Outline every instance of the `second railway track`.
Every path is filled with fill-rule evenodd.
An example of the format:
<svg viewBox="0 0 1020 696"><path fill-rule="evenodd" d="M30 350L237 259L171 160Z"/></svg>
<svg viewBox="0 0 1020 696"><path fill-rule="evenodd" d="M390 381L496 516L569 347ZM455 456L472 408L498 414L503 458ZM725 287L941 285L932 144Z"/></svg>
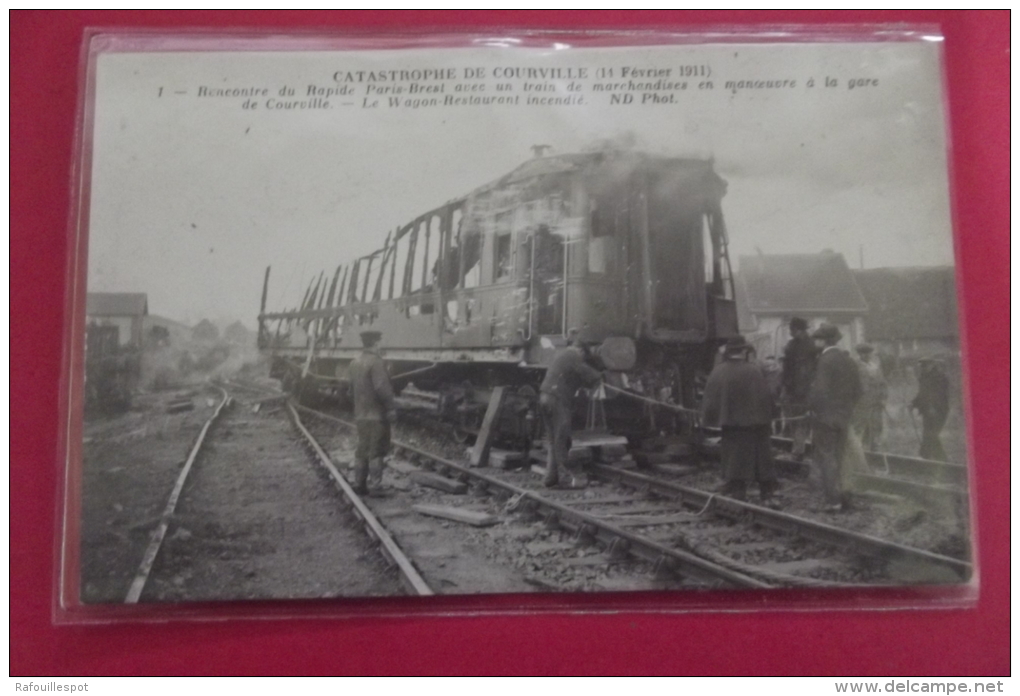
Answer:
<svg viewBox="0 0 1020 696"><path fill-rule="evenodd" d="M585 491L544 490L530 471L479 470L406 443L394 443L405 476L408 461L465 483L477 494L497 493L502 501L498 505L447 496L442 501L453 506L487 510L498 515L513 510L518 521L538 521L562 532L551 542L539 542L525 529L517 535L526 542L518 553L503 554L512 562L541 563L595 566L623 565L626 558L637 565L632 572L660 578L658 586L713 586L761 587L784 586L862 586L896 584L906 577L928 577L930 582L964 582L972 572L968 561L924 550L793 514L779 512L717 496L655 476L598 466L594 472L605 484ZM549 582L544 589L635 589L649 584L617 572L613 582L594 581L594 586L574 577L558 586ZM315 418L345 427L350 425L326 413L303 409ZM495 547L508 534L489 534ZM400 474L395 475L406 490L411 487ZM403 508L412 507L413 497L406 496ZM556 553L531 554L536 547ZM660 581L665 575L674 577L674 584ZM500 515L509 526L510 515ZM336 431L330 437L343 439Z"/></svg>
<svg viewBox="0 0 1020 696"><path fill-rule="evenodd" d="M401 578L351 516L345 513L341 495L306 450L306 445L294 428L282 403L266 406L266 401L230 384L235 397L222 390L222 400L193 445L150 540L125 602L186 601L392 595L407 592L427 595L428 587L402 587Z"/></svg>

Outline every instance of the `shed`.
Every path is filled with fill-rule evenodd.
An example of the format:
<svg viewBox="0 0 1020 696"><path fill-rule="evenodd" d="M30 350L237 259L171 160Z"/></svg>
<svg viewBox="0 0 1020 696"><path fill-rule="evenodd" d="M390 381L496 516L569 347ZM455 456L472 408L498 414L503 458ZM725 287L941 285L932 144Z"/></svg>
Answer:
<svg viewBox="0 0 1020 696"><path fill-rule="evenodd" d="M146 293L114 293L96 292L86 294L86 323L91 325L116 326L118 330L118 345L129 345L140 348L142 344L143 319L148 313Z"/></svg>

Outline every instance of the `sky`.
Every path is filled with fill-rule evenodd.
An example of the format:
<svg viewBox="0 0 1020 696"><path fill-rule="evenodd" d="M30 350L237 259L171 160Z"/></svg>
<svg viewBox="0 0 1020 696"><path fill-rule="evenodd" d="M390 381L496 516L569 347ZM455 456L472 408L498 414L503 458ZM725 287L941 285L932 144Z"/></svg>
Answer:
<svg viewBox="0 0 1020 696"><path fill-rule="evenodd" d="M268 309L296 305L312 277L379 247L390 230L513 169L532 156L532 145L549 144L555 153L578 152L606 140L626 140L648 153L710 158L729 186L723 202L733 261L746 254L841 252L854 267L912 266L954 263L939 43L930 41L868 43L687 45L660 47L540 49L498 46L419 50L268 50L263 44L241 50L166 50L166 43L119 45L97 55L91 139L90 216L80 233L88 237L88 287L90 291L147 292L150 312L189 323L207 318L255 325L265 267L272 265ZM503 82L525 101L524 83L553 85L553 96L569 96L568 80L495 79L494 71L532 67L586 69L587 77L578 80L585 104L558 106L406 106L362 108L367 82L337 83L335 73L390 70L453 70L459 79L424 81L451 94L460 85L483 84L488 96ZM590 88L595 82L619 82L623 68L670 71L666 81L680 82L681 65L710 75L686 78L687 89L655 92L673 102L620 105ZM282 102L308 100L308 89L337 88L347 83L355 94L330 97L329 109L274 109ZM268 89L246 110L243 96L199 96L199 91ZM788 80L794 87L726 89L727 81ZM371 82L375 87L402 86L404 104L411 81ZM468 69L486 71L486 80L461 79ZM870 81L850 90L850 80ZM296 96L279 96L290 85ZM613 79L596 77L612 68Z"/></svg>

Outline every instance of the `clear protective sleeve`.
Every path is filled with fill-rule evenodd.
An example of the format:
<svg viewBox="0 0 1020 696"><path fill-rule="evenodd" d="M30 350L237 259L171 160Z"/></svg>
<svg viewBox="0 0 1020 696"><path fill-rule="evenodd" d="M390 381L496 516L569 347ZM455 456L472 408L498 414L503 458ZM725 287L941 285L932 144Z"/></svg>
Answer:
<svg viewBox="0 0 1020 696"><path fill-rule="evenodd" d="M859 26L638 31L523 31L381 34L90 30L83 41L65 345L63 486L54 613L57 623L239 618L470 615L542 612L687 612L970 607L979 595L966 389L955 270L951 166L941 34L934 27ZM391 417L388 452L358 402L362 379L380 400L377 424ZM380 333L383 378L361 378L370 332ZM360 494L359 461L371 475L382 451L381 497Z"/></svg>

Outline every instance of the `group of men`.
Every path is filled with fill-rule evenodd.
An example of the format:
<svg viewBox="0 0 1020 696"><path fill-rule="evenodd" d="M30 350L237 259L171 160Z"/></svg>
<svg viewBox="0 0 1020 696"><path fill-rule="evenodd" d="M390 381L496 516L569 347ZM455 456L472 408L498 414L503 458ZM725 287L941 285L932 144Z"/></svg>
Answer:
<svg viewBox="0 0 1020 696"><path fill-rule="evenodd" d="M864 449L875 450L880 445L888 388L883 372L871 345L864 343L857 345L858 361L837 346L843 336L836 326L824 323L809 335L807 322L800 317L790 320L790 338L783 355L780 395L783 418L793 432L793 458L803 460L809 434L813 444L813 458L821 477L825 512L845 511L851 503L842 483L851 428L860 439ZM722 428L721 457L726 480L722 494L745 499L748 485L757 482L762 503L775 507L776 476L771 454L771 426L777 416L776 389L769 382L770 372L752 361L753 348L740 336L730 339L723 349L723 361L714 369L707 382L702 405L702 422ZM921 414L924 424L920 457L946 460L939 437L948 413L948 379L933 359L922 359L919 364L919 392L910 405Z"/></svg>
<svg viewBox="0 0 1020 696"><path fill-rule="evenodd" d="M844 511L851 503L842 485L842 473L851 427L857 432L865 449L876 449L882 433L888 385L870 344L857 345L858 361L838 346L842 336L838 328L825 322L809 335L807 321L796 317L789 322L791 337L784 351L781 378L782 417L792 426L794 459L803 459L809 433L812 437L814 460L821 476L826 512ZM714 368L706 384L701 412L703 424L721 427L721 460L726 481L722 493L743 500L749 484L757 483L762 503L776 508L777 479L771 451L772 425L777 415L776 391L765 369L751 359L754 348L738 335L723 346L723 360ZM380 491L384 461L390 445L390 427L395 418L394 390L377 346L382 335L377 331L361 332L364 350L349 366L358 436L355 458L354 489L369 495ZM603 375L589 363L587 352L576 331L571 331L567 346L556 353L541 384L539 406L550 447L544 485L582 487L587 483L581 469L570 466L571 429L575 396L580 388L597 386ZM918 394L910 406L921 413L924 425L920 456L933 459L946 459L939 437L948 413L948 382L943 371L931 360L920 361Z"/></svg>

